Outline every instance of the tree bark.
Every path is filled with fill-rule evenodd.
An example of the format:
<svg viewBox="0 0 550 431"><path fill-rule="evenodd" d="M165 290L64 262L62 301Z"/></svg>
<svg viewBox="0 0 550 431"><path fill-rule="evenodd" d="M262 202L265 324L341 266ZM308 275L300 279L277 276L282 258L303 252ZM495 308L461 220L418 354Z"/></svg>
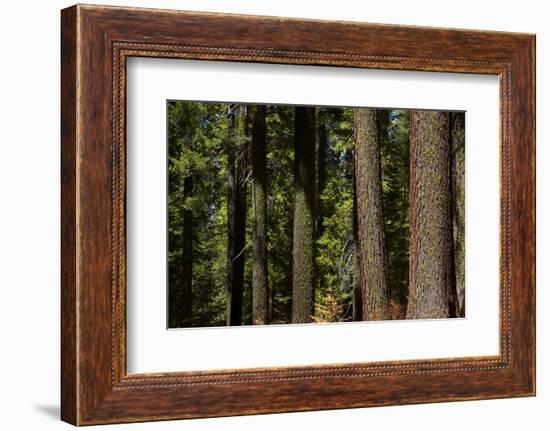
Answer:
<svg viewBox="0 0 550 431"><path fill-rule="evenodd" d="M388 271L385 240L382 187L380 146L376 110L357 107L354 111L355 152L355 178L357 222L357 233L359 256L359 266L362 289L362 320L381 320L386 319L388 306Z"/></svg>
<svg viewBox="0 0 550 431"><path fill-rule="evenodd" d="M412 111L410 118L410 183L409 194L411 239L410 244L409 293L407 312L407 319L422 319L447 318L452 316L451 308L454 284L452 270L452 230L449 125L449 114L444 112L422 111Z"/></svg>
<svg viewBox="0 0 550 431"><path fill-rule="evenodd" d="M465 114L462 112L455 112L450 114L451 128L451 151L452 157L451 175L452 179L453 225L454 261L455 279L457 299L457 317L465 317L465 184L464 180L465 170Z"/></svg>
<svg viewBox="0 0 550 431"><path fill-rule="evenodd" d="M227 325L233 326L242 324L242 314L245 252L244 254L246 227L246 165L247 151L246 122L247 116L246 107L240 104L233 114L233 142L229 143L227 151L228 169L227 181L228 187L228 220L227 225L228 231L227 254L228 277L227 288Z"/></svg>
<svg viewBox="0 0 550 431"><path fill-rule="evenodd" d="M267 210L266 199L267 195L266 184L266 116L265 106L258 105L253 108L253 125L251 155L252 163L252 235L253 251L252 274L252 318L253 324L266 324L269 320L268 272L267 253Z"/></svg>
<svg viewBox="0 0 550 431"><path fill-rule="evenodd" d="M295 129L294 192L293 241L293 273L292 323L306 323L312 321L313 313L313 301L315 277L314 259L315 215L316 198L315 193L315 109L307 107L296 107L295 112Z"/></svg>
<svg viewBox="0 0 550 431"><path fill-rule="evenodd" d="M192 291L193 269L193 214L191 208L187 208L189 198L193 195L193 180L192 176L186 176L183 182L183 196L185 207L183 214L183 233L182 276L181 314L183 321L188 321L192 316Z"/></svg>

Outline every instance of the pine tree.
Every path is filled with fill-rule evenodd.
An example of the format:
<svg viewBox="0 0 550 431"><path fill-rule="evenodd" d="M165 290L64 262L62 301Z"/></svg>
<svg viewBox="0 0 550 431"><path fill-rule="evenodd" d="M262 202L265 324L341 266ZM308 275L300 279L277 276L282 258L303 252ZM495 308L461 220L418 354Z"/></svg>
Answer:
<svg viewBox="0 0 550 431"><path fill-rule="evenodd" d="M252 108L253 118L253 126L251 152L252 170L252 243L253 248L252 267L252 324L266 324L269 320L268 312L269 308L268 283L267 240L267 207L266 202L267 196L266 181L266 113L265 106L257 105Z"/></svg>
<svg viewBox="0 0 550 431"><path fill-rule="evenodd" d="M314 258L315 236L315 208L316 204L315 185L315 109L307 107L296 107L295 112L295 130L294 145L295 149L294 174L294 205L293 228L293 266L292 270L293 278L292 323L304 323L311 322L313 314L313 300L315 280Z"/></svg>
<svg viewBox="0 0 550 431"><path fill-rule="evenodd" d="M247 145L246 126L247 118L247 106L239 105L233 111L233 127L232 142L228 142L227 155L228 169L227 180L228 192L227 231L228 235L227 252L227 324L233 326L242 324L243 293L244 287L245 240L246 230L246 181Z"/></svg>
<svg viewBox="0 0 550 431"><path fill-rule="evenodd" d="M363 108L355 108L354 113L355 147L355 176L358 248L359 254L359 271L362 287L362 314L363 320L381 320L386 318L388 303L388 276L384 226L380 146L378 127L378 116L376 110Z"/></svg>
<svg viewBox="0 0 550 431"><path fill-rule="evenodd" d="M465 185L464 181L465 167L465 114L462 112L450 112L452 165L451 169L452 181L453 225L454 259L454 270L455 274L457 299L456 315L459 317L465 317Z"/></svg>
<svg viewBox="0 0 550 431"><path fill-rule="evenodd" d="M449 114L444 112L422 111L412 111L410 118L410 227L411 231L410 248L410 260L409 293L407 319L449 318L453 316L451 305L453 301L452 243L451 190L450 166L451 155L449 141Z"/></svg>
<svg viewBox="0 0 550 431"><path fill-rule="evenodd" d="M192 317L192 300L193 294L192 290L193 272L193 212L188 206L183 213L183 239L182 280L181 313L182 318L187 321ZM193 191L193 179L191 175L187 175L183 182L183 199L187 200L192 197Z"/></svg>

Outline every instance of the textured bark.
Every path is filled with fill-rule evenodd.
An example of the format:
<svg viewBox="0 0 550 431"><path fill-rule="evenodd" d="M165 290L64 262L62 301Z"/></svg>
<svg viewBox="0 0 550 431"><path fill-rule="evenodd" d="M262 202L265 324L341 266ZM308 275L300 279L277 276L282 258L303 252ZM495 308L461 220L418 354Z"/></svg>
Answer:
<svg viewBox="0 0 550 431"><path fill-rule="evenodd" d="M227 325L242 325L242 312L245 256L244 252L246 227L246 156L246 119L247 115L245 106L239 106L234 113L233 124L233 142L229 143L227 148L228 170L227 180L228 184L228 220L227 225L228 231L227 254L228 277L227 288Z"/></svg>
<svg viewBox="0 0 550 431"><path fill-rule="evenodd" d="M266 324L269 320L269 313L267 246L267 210L266 199L267 195L266 184L266 135L265 106L258 105L253 108L253 126L251 151L252 171L252 240L253 246L252 261L252 316L253 324Z"/></svg>
<svg viewBox="0 0 550 431"><path fill-rule="evenodd" d="M293 228L293 282L292 323L304 323L311 322L313 314L313 301L315 277L314 260L315 216L316 197L315 188L315 108L297 107L295 111L295 130L294 205Z"/></svg>
<svg viewBox="0 0 550 431"><path fill-rule="evenodd" d="M458 317L465 317L465 114L459 112L451 113L451 151L452 157L451 176L452 180L453 224L454 262L456 292L457 296L457 308L456 313Z"/></svg>
<svg viewBox="0 0 550 431"><path fill-rule="evenodd" d="M381 320L387 318L388 294L388 273L384 227L380 148L376 109L355 108L354 113L355 153L355 179L359 265L362 290L362 320Z"/></svg>
<svg viewBox="0 0 550 431"><path fill-rule="evenodd" d="M183 216L183 232L182 269L181 306L181 317L186 320L192 317L192 291L193 269L193 216L191 208L185 208ZM184 178L183 189L183 196L184 202L193 195L193 179L191 175Z"/></svg>
<svg viewBox="0 0 550 431"><path fill-rule="evenodd" d="M453 280L451 195L449 129L449 114L442 112L412 111L410 125L410 186L409 190L411 239L410 244L409 293L407 319L445 318L452 317Z"/></svg>

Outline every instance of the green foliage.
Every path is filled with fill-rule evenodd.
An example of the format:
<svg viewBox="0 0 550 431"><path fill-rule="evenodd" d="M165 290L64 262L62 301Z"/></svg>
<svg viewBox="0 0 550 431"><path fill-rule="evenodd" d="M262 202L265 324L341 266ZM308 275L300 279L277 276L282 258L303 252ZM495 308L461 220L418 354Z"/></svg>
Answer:
<svg viewBox="0 0 550 431"><path fill-rule="evenodd" d="M390 111L386 135L381 140L381 145L383 177L383 195L386 231L385 229L388 258L390 295L395 305L401 306L401 313L397 313L396 317L404 317L408 292L409 253L409 201L408 197L409 185L409 111Z"/></svg>
<svg viewBox="0 0 550 431"><path fill-rule="evenodd" d="M317 252L316 257L318 284L315 293L315 304L332 304L335 299L343 312L339 317L339 321L351 320L352 314L353 267L355 260L353 237L353 146L353 111L349 109L328 108L321 111L318 121L324 121L327 128L326 183L323 189L319 190L320 198L319 202L321 218L318 222L322 224L321 235L317 241ZM322 307L317 309L316 321L323 321ZM325 321L335 321L328 314Z"/></svg>
<svg viewBox="0 0 550 431"><path fill-rule="evenodd" d="M292 107L284 106L270 106L267 110L266 124L267 132L267 208L268 220L267 224L268 250L268 282L271 293L270 298L270 314L272 323L287 323L291 321L292 303L292 224L294 181L292 173L294 161L293 143L294 135L294 111Z"/></svg>
<svg viewBox="0 0 550 431"><path fill-rule="evenodd" d="M227 147L236 144L236 134L231 129L231 114L235 104L184 102L168 102L168 270L170 327L225 325L227 269ZM315 288L315 322L352 321L353 272L355 261L353 237L353 150L353 110L344 108L319 108L316 120L325 124L327 133L325 185L318 192L318 234L315 253L317 281ZM270 292L270 323L287 323L291 321L292 299L292 227L294 183L293 170L294 108L289 106L268 106L266 111L267 149L268 280ZM408 113L404 111L391 111L388 116L387 133L380 138L383 163L383 193L391 296L398 309L405 309L408 279ZM191 320L185 321L179 318L174 299L182 276L183 212L191 209L193 217L193 307ZM243 324L251 324L251 212L249 207L247 218L243 312ZM186 176L193 177L193 196L183 200L183 183Z"/></svg>
<svg viewBox="0 0 550 431"><path fill-rule="evenodd" d="M174 326L201 326L222 325L225 320L225 290L226 222L227 204L225 184L226 166L226 157L223 151L223 145L229 134L229 119L226 105L188 102L169 102L168 107L169 140L168 163L168 199L169 235L168 272L170 305L169 310L170 320L174 322ZM183 322L171 318L179 314L173 309L175 289L181 278L181 264L183 244L183 211L191 208L193 216L193 317L191 322ZM192 176L194 181L193 197L183 200L183 181L186 176Z"/></svg>

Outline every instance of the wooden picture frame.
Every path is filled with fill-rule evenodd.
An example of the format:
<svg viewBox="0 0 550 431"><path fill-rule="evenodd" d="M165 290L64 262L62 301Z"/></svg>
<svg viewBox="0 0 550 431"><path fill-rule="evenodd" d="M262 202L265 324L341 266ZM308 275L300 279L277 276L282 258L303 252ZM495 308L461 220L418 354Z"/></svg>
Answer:
<svg viewBox="0 0 550 431"><path fill-rule="evenodd" d="M61 41L62 171L62 235L61 416L64 421L80 425L360 407L525 396L535 395L535 35L493 32L322 21L129 8L77 5L62 11ZM354 67L399 70L454 72L498 75L500 79L501 214L500 227L500 355L492 357L472 357L338 365L130 375L126 374L125 329L125 64L130 56Z"/></svg>

